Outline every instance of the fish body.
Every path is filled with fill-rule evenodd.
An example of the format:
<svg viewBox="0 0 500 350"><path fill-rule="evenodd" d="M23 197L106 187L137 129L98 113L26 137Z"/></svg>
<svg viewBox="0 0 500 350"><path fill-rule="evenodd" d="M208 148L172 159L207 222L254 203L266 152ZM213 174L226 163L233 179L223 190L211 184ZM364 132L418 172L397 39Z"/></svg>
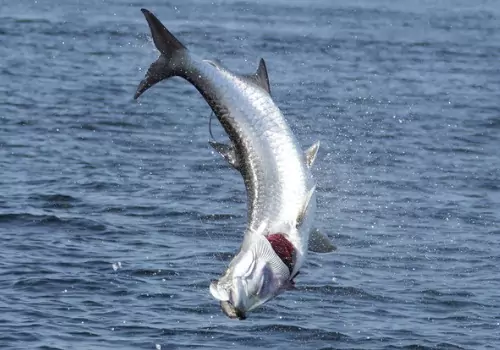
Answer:
<svg viewBox="0 0 500 350"><path fill-rule="evenodd" d="M333 247L326 237L313 230L313 223L316 206L315 183L310 168L315 158L319 143L315 144L308 151L303 152L297 140L270 94L270 88L265 61L261 60L256 74L242 75L233 73L218 62L202 59L193 54L169 32L151 12L142 9L151 30L153 40L160 53L158 60L152 64L136 92L135 99L153 85L162 80L174 76L180 76L195 86L207 102L225 130L230 140L230 144L210 143L243 177L247 193L248 223L240 249L221 278L210 285L211 294L220 301L223 310L229 317L246 318L246 313L293 286L293 280L304 263L309 246L311 232L315 234L314 245L320 250L331 251Z"/></svg>

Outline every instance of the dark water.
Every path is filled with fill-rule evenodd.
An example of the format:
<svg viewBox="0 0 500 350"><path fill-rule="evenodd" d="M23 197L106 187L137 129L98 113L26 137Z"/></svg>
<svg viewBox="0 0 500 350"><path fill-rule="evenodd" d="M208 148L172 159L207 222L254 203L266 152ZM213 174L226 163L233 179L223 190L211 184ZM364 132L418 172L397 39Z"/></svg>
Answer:
<svg viewBox="0 0 500 350"><path fill-rule="evenodd" d="M253 2L219 1L34 1L16 0L0 7L0 349L180 349L184 348L349 349L500 349L500 4L496 1L291 1L280 0ZM319 186L318 226L334 239L339 251L330 255L312 255L297 281L298 291L286 293L240 322L227 319L209 294L208 283L222 272L241 240L246 218L243 179L207 146L209 109L194 88L177 78L149 90L138 103L131 100L137 84L157 55L139 7L150 9L200 57L219 58L234 71L253 72L261 55L267 60L273 94L305 148L319 138L322 143L315 171Z"/></svg>

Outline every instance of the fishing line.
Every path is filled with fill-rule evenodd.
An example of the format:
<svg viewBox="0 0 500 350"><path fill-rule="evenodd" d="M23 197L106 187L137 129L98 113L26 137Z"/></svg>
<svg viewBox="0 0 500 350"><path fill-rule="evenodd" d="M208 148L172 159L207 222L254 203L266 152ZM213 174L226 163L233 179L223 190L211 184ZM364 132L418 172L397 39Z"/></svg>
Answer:
<svg viewBox="0 0 500 350"><path fill-rule="evenodd" d="M212 139L212 140L216 142L216 141L213 135L212 130L212 119L214 115L213 111L212 111L209 118L209 132L210 136Z"/></svg>

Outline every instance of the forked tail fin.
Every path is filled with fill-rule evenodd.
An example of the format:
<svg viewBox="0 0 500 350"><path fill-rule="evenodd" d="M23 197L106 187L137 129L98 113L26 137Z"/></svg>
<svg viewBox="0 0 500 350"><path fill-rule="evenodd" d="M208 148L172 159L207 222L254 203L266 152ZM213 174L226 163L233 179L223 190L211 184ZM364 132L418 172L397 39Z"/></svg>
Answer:
<svg viewBox="0 0 500 350"><path fill-rule="evenodd" d="M141 9L148 23L154 43L160 54L159 58L151 64L144 79L140 83L133 98L136 99L149 88L162 80L178 75L182 74L187 51L186 47L171 33L166 28L159 20L156 16L146 9Z"/></svg>

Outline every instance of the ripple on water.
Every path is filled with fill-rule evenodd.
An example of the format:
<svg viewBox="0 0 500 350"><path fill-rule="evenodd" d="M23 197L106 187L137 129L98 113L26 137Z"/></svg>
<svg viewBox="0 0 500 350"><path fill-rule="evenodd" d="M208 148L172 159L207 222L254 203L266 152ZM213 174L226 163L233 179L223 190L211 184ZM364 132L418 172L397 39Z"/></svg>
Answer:
<svg viewBox="0 0 500 350"><path fill-rule="evenodd" d="M275 99L304 149L318 139L322 144L313 170L318 186L318 227L334 239L338 249L334 254L310 254L297 282L297 290L285 293L256 311L244 322L228 321L207 289L211 279L220 275L239 248L246 221L245 187L242 178L209 148L208 118L210 110L195 88L177 78L158 84L134 103L133 95L149 64L158 57L138 6L114 0L88 3L80 1L32 2L11 1L0 23L0 81L0 138L0 328L0 349L141 349L232 348L389 349L495 349L500 342L499 256L500 184L498 77L500 10L497 2L466 3L443 0L430 4L405 0L383 4L367 0L352 2L274 0L255 2L151 1L151 8L199 57L220 58L229 69L244 73L255 71L259 56L266 58ZM227 139L215 119L211 125L218 142Z"/></svg>

